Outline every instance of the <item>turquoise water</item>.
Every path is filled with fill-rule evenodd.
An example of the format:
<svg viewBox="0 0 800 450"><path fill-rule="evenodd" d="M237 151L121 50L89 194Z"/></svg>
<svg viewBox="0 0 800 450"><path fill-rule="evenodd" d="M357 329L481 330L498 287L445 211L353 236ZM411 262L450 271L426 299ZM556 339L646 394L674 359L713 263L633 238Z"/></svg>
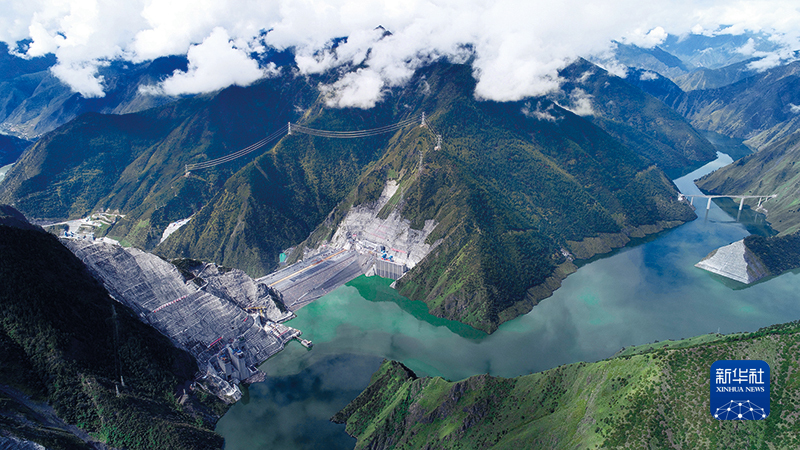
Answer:
<svg viewBox="0 0 800 450"><path fill-rule="evenodd" d="M226 438L226 449L287 448L352 448L355 441L344 433L344 428L326 420L358 394L383 358L399 360L421 375L435 375L454 380L482 373L511 377L578 361L594 361L609 357L624 346L688 337L705 333L747 331L800 318L800 299L796 293L800 277L794 272L748 287L719 277L692 266L714 249L747 236L747 228L713 204L706 215L705 202L697 203L699 218L639 245L620 250L585 265L565 280L561 288L527 314L502 325L498 331L489 336L464 326L427 315L423 304L398 297L385 280L360 278L300 310L290 323L316 344L311 352L294 343L261 366L270 377L268 382L250 387L250 402L235 405L216 428ZM700 193L691 180L727 163L731 160L723 155L714 163L675 181L684 194ZM311 439L306 432L309 428L316 431Z"/></svg>

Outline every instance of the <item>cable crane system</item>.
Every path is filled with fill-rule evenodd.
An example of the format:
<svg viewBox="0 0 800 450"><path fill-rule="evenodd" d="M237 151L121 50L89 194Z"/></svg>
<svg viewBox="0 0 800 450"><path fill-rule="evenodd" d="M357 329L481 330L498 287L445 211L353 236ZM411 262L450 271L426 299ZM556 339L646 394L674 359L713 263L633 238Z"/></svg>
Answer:
<svg viewBox="0 0 800 450"><path fill-rule="evenodd" d="M424 112L420 115L415 115L395 123L376 128L363 130L343 131L323 130L310 128L289 122L284 126L268 136L253 144L240 150L218 158L207 161L184 165L187 178L192 171L203 170L235 160L262 148L284 136L292 135L297 132L317 137L340 139L351 139L369 137L396 131L415 123L420 123L420 127L427 127L436 137L436 145L434 150L440 150L442 140L441 135L436 133L426 121Z"/></svg>

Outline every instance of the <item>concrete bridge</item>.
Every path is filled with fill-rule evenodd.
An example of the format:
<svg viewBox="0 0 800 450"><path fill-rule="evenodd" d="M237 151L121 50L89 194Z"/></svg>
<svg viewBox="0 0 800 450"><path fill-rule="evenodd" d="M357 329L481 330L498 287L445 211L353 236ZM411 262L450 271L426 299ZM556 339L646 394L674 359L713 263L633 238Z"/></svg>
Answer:
<svg viewBox="0 0 800 450"><path fill-rule="evenodd" d="M690 200L690 204L693 205L694 198L707 198L708 200L706 210L710 210L711 203L713 198L725 198L740 199L739 206L739 211L743 210L743 203L745 199L752 198L758 198L758 204L755 210L760 210L764 201L771 198L776 198L777 194L769 195L689 195L679 194L678 199L680 201L688 198Z"/></svg>

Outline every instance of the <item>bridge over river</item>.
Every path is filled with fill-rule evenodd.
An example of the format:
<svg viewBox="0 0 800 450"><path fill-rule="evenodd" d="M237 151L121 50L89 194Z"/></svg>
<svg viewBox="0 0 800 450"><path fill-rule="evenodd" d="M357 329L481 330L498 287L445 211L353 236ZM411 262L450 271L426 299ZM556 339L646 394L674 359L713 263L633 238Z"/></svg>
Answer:
<svg viewBox="0 0 800 450"><path fill-rule="evenodd" d="M761 210L763 202L769 199L778 197L776 194L770 195L689 195L679 194L678 199L679 201L687 198L690 200L690 204L693 205L694 198L707 198L708 200L706 210L710 210L712 199L715 198L726 198L739 199L739 211L743 210L744 199L754 198L758 199L758 204L755 210Z"/></svg>

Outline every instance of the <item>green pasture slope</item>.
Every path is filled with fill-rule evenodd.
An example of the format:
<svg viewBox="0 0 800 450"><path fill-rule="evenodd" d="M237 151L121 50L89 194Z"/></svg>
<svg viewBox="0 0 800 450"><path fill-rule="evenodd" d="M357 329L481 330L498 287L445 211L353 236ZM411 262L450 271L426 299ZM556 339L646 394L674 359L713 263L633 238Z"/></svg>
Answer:
<svg viewBox="0 0 800 450"><path fill-rule="evenodd" d="M656 349L651 346L630 350L625 355L593 363L577 363L515 378L504 378L481 375L455 382L438 378L419 378L399 363L386 361L375 374L368 388L332 419L338 422L346 422L347 432L359 439L356 448L412 449L435 448L464 449L544 448L551 449L640 448L660 449L739 448L763 449L800 447L800 417L797 406L800 399L800 375L797 370L800 351L800 323L794 322L762 329L756 332L731 335L709 335L684 342L662 342ZM709 414L709 369L714 360L757 359L766 361L771 367L771 414L763 421L717 421Z"/></svg>

